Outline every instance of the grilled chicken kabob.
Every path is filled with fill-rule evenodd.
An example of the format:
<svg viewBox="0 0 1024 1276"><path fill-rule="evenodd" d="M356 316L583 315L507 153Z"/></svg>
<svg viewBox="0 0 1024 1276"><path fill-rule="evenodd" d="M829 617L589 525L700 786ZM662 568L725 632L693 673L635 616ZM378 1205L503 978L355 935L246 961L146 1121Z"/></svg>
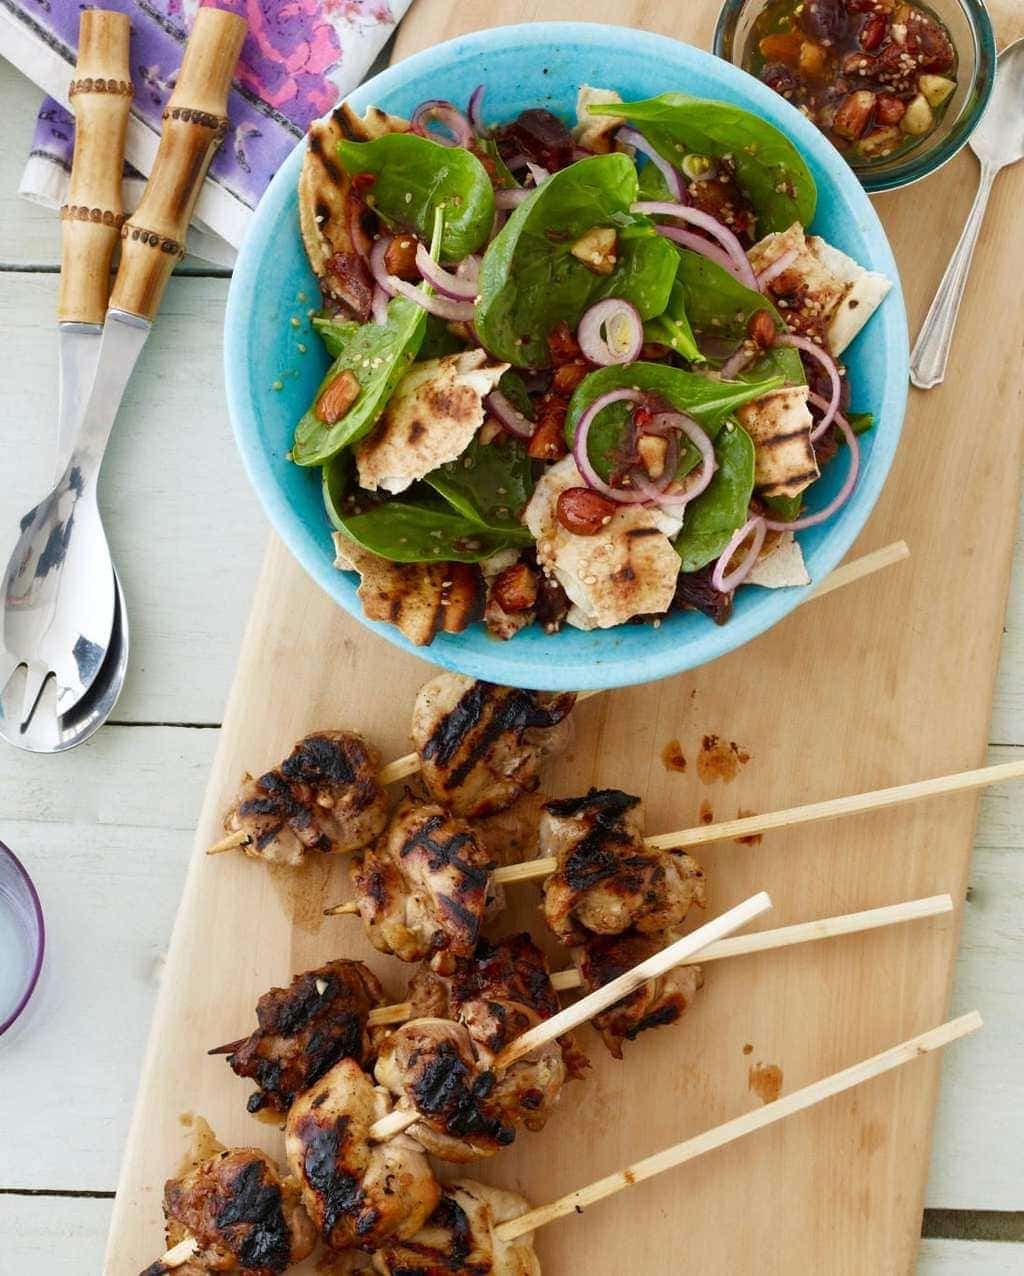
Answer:
<svg viewBox="0 0 1024 1276"><path fill-rule="evenodd" d="M387 822L388 801L383 785L420 772L431 796L458 816L480 818L501 812L538 787L542 764L550 754L566 746L570 729L568 717L577 697L570 693L552 694L502 687L446 672L422 686L413 711L412 738L418 752L381 769L379 753L355 732L323 731L306 736L279 766L255 778L247 775L224 823L229 835L210 849L212 854L238 847L251 857L295 867L312 851L346 853L370 847Z"/></svg>

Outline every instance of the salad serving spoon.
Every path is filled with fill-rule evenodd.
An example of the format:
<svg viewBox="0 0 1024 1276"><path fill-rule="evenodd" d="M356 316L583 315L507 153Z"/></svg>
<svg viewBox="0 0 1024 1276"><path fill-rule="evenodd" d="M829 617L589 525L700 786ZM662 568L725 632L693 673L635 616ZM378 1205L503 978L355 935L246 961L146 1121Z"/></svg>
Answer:
<svg viewBox="0 0 1024 1276"><path fill-rule="evenodd" d="M961 237L946 270L921 329L911 357L910 376L913 384L922 389L934 388L944 378L957 318L973 255L995 179L1000 170L1024 158L1024 41L1024 37L1005 47L998 58L995 82L990 102L969 143L981 163L980 185Z"/></svg>

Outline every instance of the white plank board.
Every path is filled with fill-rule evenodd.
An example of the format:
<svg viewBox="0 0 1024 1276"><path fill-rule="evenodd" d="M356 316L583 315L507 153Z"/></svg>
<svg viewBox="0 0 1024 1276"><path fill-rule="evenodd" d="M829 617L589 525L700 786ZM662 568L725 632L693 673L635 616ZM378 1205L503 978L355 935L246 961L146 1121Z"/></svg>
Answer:
<svg viewBox="0 0 1024 1276"><path fill-rule="evenodd" d="M0 1254L0 1276L76 1276L100 1270L112 1200L10 1196L0 1198L0 1235L5 1239ZM948 1240L923 1240L919 1250L917 1276L1024 1276L1024 1245ZM675 1276L679 1269L676 1258L672 1256L660 1273L651 1271L647 1276Z"/></svg>
<svg viewBox="0 0 1024 1276"><path fill-rule="evenodd" d="M101 504L107 533L128 600L132 647L129 675L115 717L120 721L219 723L252 588L267 539L267 523L245 476L233 440L225 407L221 358L221 325L227 280L182 278L171 281L157 324L142 355L115 426L101 480ZM5 274L0 292L0 343L5 367L19 374L6 377L4 411L0 426L0 488L4 518L0 522L0 561L6 561L17 532L17 517L41 498L53 480L57 354L53 314L57 282L54 274Z"/></svg>

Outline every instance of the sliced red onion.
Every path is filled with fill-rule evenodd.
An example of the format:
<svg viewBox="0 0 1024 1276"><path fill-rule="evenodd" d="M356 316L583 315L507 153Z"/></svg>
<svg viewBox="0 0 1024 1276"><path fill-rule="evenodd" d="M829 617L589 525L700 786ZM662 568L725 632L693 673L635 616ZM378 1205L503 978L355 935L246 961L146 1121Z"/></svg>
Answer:
<svg viewBox="0 0 1024 1276"><path fill-rule="evenodd" d="M587 485L615 502L625 504L642 503L650 499L643 491L614 488L604 482L593 467L587 451L587 442L590 428L599 413L605 408L619 402L640 403L644 397L640 391L622 388L599 396L582 415L576 427L572 451L578 470Z"/></svg>
<svg viewBox="0 0 1024 1276"><path fill-rule="evenodd" d="M413 131L445 146L458 146L467 147L473 141L473 131L468 120L451 102L441 99L433 99L421 103L416 109L410 121ZM430 122L436 122L448 128L453 135L450 139L427 127Z"/></svg>
<svg viewBox="0 0 1024 1276"><path fill-rule="evenodd" d="M722 365L719 375L724 380L731 380L746 368L755 359L755 352L745 340L731 357Z"/></svg>
<svg viewBox="0 0 1024 1276"><path fill-rule="evenodd" d="M689 479L684 490L672 493L667 492L638 478L636 482L641 491L649 488L649 498L674 513L681 513L683 508L706 489L718 467L712 443L708 435L691 417L681 413L662 413L655 417L653 423L668 423L687 437L702 455L702 466L698 476ZM674 478L677 463L671 468L669 482Z"/></svg>
<svg viewBox="0 0 1024 1276"><path fill-rule="evenodd" d="M528 160L527 167L534 181L535 187L542 185L550 176L549 170L540 165Z"/></svg>
<svg viewBox="0 0 1024 1276"><path fill-rule="evenodd" d="M474 90L470 97L467 109L467 116L473 132L480 138L488 138L491 134L484 124L482 118L482 105L485 88L485 84L480 84Z"/></svg>
<svg viewBox="0 0 1024 1276"><path fill-rule="evenodd" d="M462 301L473 301L477 295L476 281L458 277L445 269L433 259L421 241L417 246L415 258L417 267L423 279L435 289L441 296Z"/></svg>
<svg viewBox="0 0 1024 1276"><path fill-rule="evenodd" d="M721 593L729 593L739 586L750 572L761 551L769 524L761 516L754 516L747 521L732 537L718 559L712 573L711 583L713 588ZM740 565L729 573L728 566L736 551L750 536L751 544Z"/></svg>
<svg viewBox="0 0 1024 1276"><path fill-rule="evenodd" d="M507 210L515 208L533 193L525 188L515 187L517 188L502 189L495 192L495 205L498 210Z"/></svg>
<svg viewBox="0 0 1024 1276"><path fill-rule="evenodd" d="M666 201L640 201L632 206L632 211L649 215L672 216L693 225L713 236L723 247L735 263L741 281L752 290L758 291L757 280L743 247L734 232L717 219L698 209Z"/></svg>
<svg viewBox="0 0 1024 1276"><path fill-rule="evenodd" d="M499 390L494 390L485 399L485 406L499 421L502 426L518 437L525 440L531 439L536 428L536 424L527 418Z"/></svg>
<svg viewBox="0 0 1024 1276"><path fill-rule="evenodd" d="M763 292L769 283L782 274L793 264L799 254L799 248L792 248L784 253L756 276L759 290Z"/></svg>
<svg viewBox="0 0 1024 1276"><path fill-rule="evenodd" d="M699 234L677 227L658 225L656 228L661 235L709 259L730 273L739 282L745 282L741 279L739 269L728 253L717 245Z"/></svg>
<svg viewBox="0 0 1024 1276"><path fill-rule="evenodd" d="M452 321L466 322L472 319L474 314L473 302L456 300L450 298L428 294L423 289L390 274L387 278L389 287L396 293L405 297L437 317Z"/></svg>
<svg viewBox="0 0 1024 1276"><path fill-rule="evenodd" d="M469 254L456 265L455 275L459 280L477 282L481 265L481 258L475 254Z"/></svg>
<svg viewBox="0 0 1024 1276"><path fill-rule="evenodd" d="M574 162L583 159L589 158L595 153L588 148L576 142L573 147L572 158Z"/></svg>
<svg viewBox="0 0 1024 1276"><path fill-rule="evenodd" d="M787 333L777 337L776 344L788 346L803 352L818 362L827 372L831 385L831 397L825 408L823 417L817 424L810 436L812 442L819 438L835 420L841 397L841 384L838 369L834 359L820 346L807 338Z"/></svg>
<svg viewBox="0 0 1024 1276"><path fill-rule="evenodd" d="M381 235L374 242L370 255L370 267L372 276L375 283L388 297L395 296L395 291L389 282L394 278L388 271L385 262L386 254L393 237L389 235Z"/></svg>
<svg viewBox="0 0 1024 1276"><path fill-rule="evenodd" d="M629 127L623 127L616 132L616 140L632 146L643 155L660 171L666 182L670 195L676 200L682 201L684 190L682 176L674 166L663 158L643 136L639 131Z"/></svg>
<svg viewBox="0 0 1024 1276"><path fill-rule="evenodd" d="M636 307L627 301L610 298L594 304L585 311L579 323L576 336L582 352L590 362L603 366L634 362L640 355L644 339L642 319Z"/></svg>
<svg viewBox="0 0 1024 1276"><path fill-rule="evenodd" d="M517 152L504 161L507 169L511 172L527 167L528 163L530 162L525 154Z"/></svg>
<svg viewBox="0 0 1024 1276"><path fill-rule="evenodd" d="M371 312L374 322L380 325L386 324L388 318L387 311L389 296L380 285L375 284L372 295L371 304Z"/></svg>
<svg viewBox="0 0 1024 1276"><path fill-rule="evenodd" d="M500 207L496 206L491 228L488 239L488 245L499 234L508 219L508 213Z"/></svg>
<svg viewBox="0 0 1024 1276"><path fill-rule="evenodd" d="M774 520L766 520L765 525L769 530L782 531L796 531L820 524L826 520L845 504L852 492L858 475L860 460L860 449L856 435L846 418L838 412L835 416L835 423L842 430L850 451L850 464L847 476L840 490L832 501L820 511L789 522Z"/></svg>

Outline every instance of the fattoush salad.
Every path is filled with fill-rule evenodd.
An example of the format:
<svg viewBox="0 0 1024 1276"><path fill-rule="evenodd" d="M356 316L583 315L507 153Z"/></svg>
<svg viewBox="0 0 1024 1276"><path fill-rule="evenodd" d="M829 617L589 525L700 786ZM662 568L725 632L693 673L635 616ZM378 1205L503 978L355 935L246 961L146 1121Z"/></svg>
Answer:
<svg viewBox="0 0 1024 1276"><path fill-rule="evenodd" d="M359 595L367 618L393 623L415 645L482 620L494 636L508 640L525 627L605 629L693 608L724 624L740 585L774 588L808 583L796 532L831 518L857 485L860 435L872 418L853 411L842 353L880 304L891 284L807 230L815 213L815 183L797 148L771 124L733 105L674 93L627 103L614 90L580 87L574 128L543 107L527 109L506 123L485 123L482 85L463 111L445 100L426 101L406 120L372 107L361 118L346 104L311 128L299 185L301 232L324 302L313 322L333 362L295 431L290 457L299 466L320 468L339 569L360 574ZM816 499L816 480L833 464L845 475L833 500Z"/></svg>

